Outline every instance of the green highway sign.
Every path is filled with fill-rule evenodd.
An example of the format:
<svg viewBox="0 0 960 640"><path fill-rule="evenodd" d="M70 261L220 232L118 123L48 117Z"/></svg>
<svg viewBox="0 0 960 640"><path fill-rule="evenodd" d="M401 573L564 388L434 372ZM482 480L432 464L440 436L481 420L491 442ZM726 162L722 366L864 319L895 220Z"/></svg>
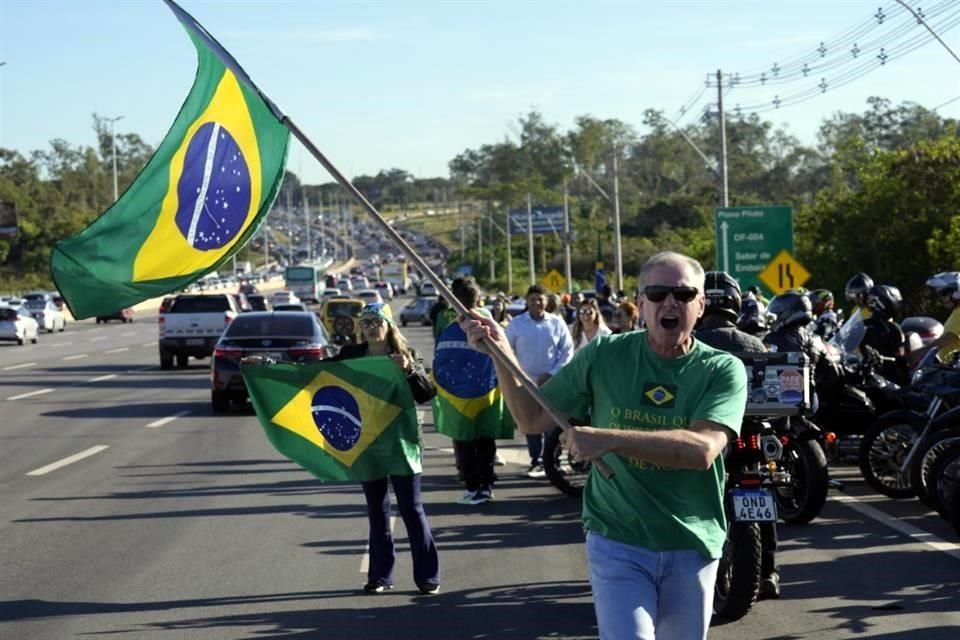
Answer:
<svg viewBox="0 0 960 640"><path fill-rule="evenodd" d="M794 252L792 208L788 206L755 206L747 207L719 208L715 210L716 250L716 268L727 272L737 279L742 289L755 285L770 290L760 278L760 273L784 250L790 254Z"/></svg>

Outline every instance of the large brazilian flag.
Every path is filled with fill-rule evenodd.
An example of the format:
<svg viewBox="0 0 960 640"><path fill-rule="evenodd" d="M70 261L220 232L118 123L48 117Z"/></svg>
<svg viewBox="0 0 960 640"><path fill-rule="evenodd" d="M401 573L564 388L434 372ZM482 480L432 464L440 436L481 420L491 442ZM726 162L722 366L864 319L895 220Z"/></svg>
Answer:
<svg viewBox="0 0 960 640"><path fill-rule="evenodd" d="M244 366L242 372L254 408L268 438L278 451L324 481L366 481L393 475L411 475L421 472L419 426L414 400L408 384L400 368L386 356L372 356L339 361L321 361L303 364L284 363Z"/></svg>
<svg viewBox="0 0 960 640"><path fill-rule="evenodd" d="M478 437L488 437L498 439L512 439L514 432L514 422L507 409L499 389L492 357L471 348L459 323L453 322L442 331L436 343L432 374L437 391L432 401L435 426L437 431L456 440L472 440Z"/></svg>
<svg viewBox="0 0 960 640"><path fill-rule="evenodd" d="M50 262L53 278L75 318L80 319L108 313L183 288L219 266L240 249L257 230L276 197L283 177L290 131L282 124L283 114L256 87L231 56L195 20L170 0L165 0L187 31L197 50L199 63L195 82L172 127L149 162L121 197L82 232L55 244Z"/></svg>

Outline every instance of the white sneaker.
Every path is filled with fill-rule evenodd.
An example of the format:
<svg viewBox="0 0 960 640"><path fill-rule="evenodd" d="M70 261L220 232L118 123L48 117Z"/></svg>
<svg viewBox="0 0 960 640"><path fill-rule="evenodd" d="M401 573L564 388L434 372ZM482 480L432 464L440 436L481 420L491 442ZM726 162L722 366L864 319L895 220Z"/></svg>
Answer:
<svg viewBox="0 0 960 640"><path fill-rule="evenodd" d="M542 465L536 464L530 467L527 472L527 477L538 479L547 477L545 471Z"/></svg>
<svg viewBox="0 0 960 640"><path fill-rule="evenodd" d="M455 503L463 505L473 505L478 504L477 496L477 492L467 491L464 494L455 500Z"/></svg>
<svg viewBox="0 0 960 640"><path fill-rule="evenodd" d="M506 463L499 453L495 453L494 464L496 466L505 466Z"/></svg>

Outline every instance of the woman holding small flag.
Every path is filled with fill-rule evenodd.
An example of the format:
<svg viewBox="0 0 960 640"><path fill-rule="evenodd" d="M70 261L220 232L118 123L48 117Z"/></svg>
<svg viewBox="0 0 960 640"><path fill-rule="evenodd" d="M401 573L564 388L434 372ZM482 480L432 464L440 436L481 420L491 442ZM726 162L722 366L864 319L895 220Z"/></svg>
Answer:
<svg viewBox="0 0 960 640"><path fill-rule="evenodd" d="M439 592L440 584L439 555L422 505L420 473L410 475L393 475L362 482L369 522L369 547L370 559L367 584L363 587L366 593L381 593L393 588L393 570L395 562L395 548L389 522L391 507L388 484L392 484L397 499L398 509L408 533L414 569L414 580L421 593L431 595ZM397 329L385 303L365 305L359 321L363 342L344 346L338 356L338 360L370 356L387 356L403 370L415 401L419 403L429 401L437 392L425 372L421 361Z"/></svg>

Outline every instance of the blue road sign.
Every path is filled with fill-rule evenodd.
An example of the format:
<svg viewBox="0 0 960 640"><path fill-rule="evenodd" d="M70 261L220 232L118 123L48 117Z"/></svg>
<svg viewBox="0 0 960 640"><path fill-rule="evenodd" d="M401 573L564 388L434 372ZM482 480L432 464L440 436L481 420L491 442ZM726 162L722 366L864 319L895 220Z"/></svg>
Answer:
<svg viewBox="0 0 960 640"><path fill-rule="evenodd" d="M532 226L534 234L554 234L563 235L563 206L539 205L532 208ZM509 210L509 228L511 234L526 234L528 229L528 223L527 208L523 207Z"/></svg>

